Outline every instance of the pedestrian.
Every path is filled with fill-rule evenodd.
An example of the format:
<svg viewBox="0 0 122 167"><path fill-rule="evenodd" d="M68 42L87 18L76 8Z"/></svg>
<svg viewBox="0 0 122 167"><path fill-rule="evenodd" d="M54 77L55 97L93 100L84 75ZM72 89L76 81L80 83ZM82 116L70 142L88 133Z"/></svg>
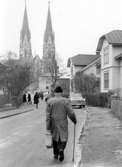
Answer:
<svg viewBox="0 0 122 167"><path fill-rule="evenodd" d="M28 94L28 104L32 104L31 98L31 94L29 92Z"/></svg>
<svg viewBox="0 0 122 167"><path fill-rule="evenodd" d="M52 139L53 149L54 159L59 159L59 161L63 161L64 159L64 150L66 146L68 138L68 120L67 118L69 117L75 125L77 122L77 121L75 113L74 113L68 100L64 97L62 97L63 89L59 86L55 88L54 93L56 95L48 100L47 99L46 114L46 125L47 131L50 131L52 135Z"/></svg>
<svg viewBox="0 0 122 167"><path fill-rule="evenodd" d="M34 104L36 104L36 108L38 108L39 99L39 95L37 91L34 96Z"/></svg>
<svg viewBox="0 0 122 167"><path fill-rule="evenodd" d="M26 103L27 101L26 97L26 93L24 93L23 96L23 103Z"/></svg>

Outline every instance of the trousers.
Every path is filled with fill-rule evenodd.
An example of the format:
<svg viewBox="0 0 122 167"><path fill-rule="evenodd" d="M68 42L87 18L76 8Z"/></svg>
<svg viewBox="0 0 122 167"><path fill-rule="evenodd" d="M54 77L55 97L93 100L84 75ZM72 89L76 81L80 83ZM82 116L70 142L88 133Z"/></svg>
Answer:
<svg viewBox="0 0 122 167"><path fill-rule="evenodd" d="M66 143L68 143L63 141L63 143L60 139L60 137L58 142L54 140L52 141L53 145L53 153L54 155L58 155L60 150L64 151L64 150L66 146Z"/></svg>

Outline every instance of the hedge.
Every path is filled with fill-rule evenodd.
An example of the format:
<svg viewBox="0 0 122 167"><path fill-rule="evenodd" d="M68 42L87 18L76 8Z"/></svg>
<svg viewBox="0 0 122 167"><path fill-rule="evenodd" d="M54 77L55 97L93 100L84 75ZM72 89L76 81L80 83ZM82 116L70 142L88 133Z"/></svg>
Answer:
<svg viewBox="0 0 122 167"><path fill-rule="evenodd" d="M95 94L84 94L83 97L87 99L86 100L87 105L96 106L104 107L108 107L109 99L108 98L108 94L106 93L97 93Z"/></svg>

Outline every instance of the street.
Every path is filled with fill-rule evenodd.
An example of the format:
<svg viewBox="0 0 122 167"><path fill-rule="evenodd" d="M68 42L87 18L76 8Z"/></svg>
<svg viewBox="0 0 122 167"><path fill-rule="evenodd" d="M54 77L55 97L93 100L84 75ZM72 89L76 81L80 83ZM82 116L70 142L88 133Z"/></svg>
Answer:
<svg viewBox="0 0 122 167"><path fill-rule="evenodd" d="M60 162L55 162L53 159L52 149L47 149L45 145L46 134L45 113L45 102L43 101L39 103L39 108L29 112L18 115L17 115L3 119L0 120L0 167L37 167L44 166L46 167L55 165L60 166ZM62 166L72 166L73 139L74 130L72 121L69 121L69 138L67 146L65 152L65 159L63 163L62 162ZM75 109L75 111L78 121L76 128L76 143L78 143L78 137L79 139L82 123L85 118L85 113L83 109ZM77 148L77 144L76 147L75 159L78 159L79 154Z"/></svg>

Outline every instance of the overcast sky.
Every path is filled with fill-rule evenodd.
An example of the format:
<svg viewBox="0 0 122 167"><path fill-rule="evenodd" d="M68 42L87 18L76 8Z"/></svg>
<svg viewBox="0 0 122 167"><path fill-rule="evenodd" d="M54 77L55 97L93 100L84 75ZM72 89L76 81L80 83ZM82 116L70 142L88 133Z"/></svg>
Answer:
<svg viewBox="0 0 122 167"><path fill-rule="evenodd" d="M100 36L112 30L118 29L122 29L122 0L51 0L50 7L51 12L53 29L55 33L55 37L56 51L61 59L66 63L68 58L80 53L95 54L96 47ZM22 26L22 22L24 13L25 4L25 0L0 0L0 54L5 52L9 50L19 53L20 31ZM40 57L42 57L43 45L43 37L46 24L47 16L48 4L48 0L27 0L27 8L29 23L31 34L31 38L32 50L33 54L39 54Z"/></svg>

